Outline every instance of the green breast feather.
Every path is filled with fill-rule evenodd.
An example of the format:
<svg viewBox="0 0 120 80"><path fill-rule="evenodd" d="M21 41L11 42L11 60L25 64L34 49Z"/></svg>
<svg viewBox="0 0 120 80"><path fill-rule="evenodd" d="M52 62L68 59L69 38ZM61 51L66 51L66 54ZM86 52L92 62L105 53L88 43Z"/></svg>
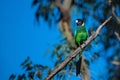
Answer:
<svg viewBox="0 0 120 80"><path fill-rule="evenodd" d="M82 44L86 39L87 41L88 33L88 32L86 28L84 27L86 26L80 26L76 29L75 34L75 42L78 44Z"/></svg>

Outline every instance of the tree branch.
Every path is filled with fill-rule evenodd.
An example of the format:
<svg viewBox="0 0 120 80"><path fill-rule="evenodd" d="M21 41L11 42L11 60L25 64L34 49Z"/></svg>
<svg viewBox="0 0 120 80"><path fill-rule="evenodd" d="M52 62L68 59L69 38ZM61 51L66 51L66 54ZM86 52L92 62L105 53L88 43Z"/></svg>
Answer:
<svg viewBox="0 0 120 80"><path fill-rule="evenodd" d="M115 7L113 5L112 7L112 13L116 20L119 25L120 23L120 18L116 15L115 11Z"/></svg>
<svg viewBox="0 0 120 80"><path fill-rule="evenodd" d="M120 35L116 32L114 32L114 33L119 41L120 41Z"/></svg>
<svg viewBox="0 0 120 80"><path fill-rule="evenodd" d="M81 47L79 47L71 54L69 54L71 55L67 57L64 62L61 63L60 66L57 67L45 80L49 80L53 77L66 66L67 66L68 63L74 59L72 58L75 58L79 52L83 50L96 36L97 38L97 36L104 25L109 22L112 18L112 17L111 15L108 19L97 28L96 32L95 32L86 40L84 44L81 45Z"/></svg>
<svg viewBox="0 0 120 80"><path fill-rule="evenodd" d="M120 23L120 18L116 15L115 10L115 4L114 6L112 0L108 0L108 2L111 7L112 14L113 16L116 20L119 25Z"/></svg>

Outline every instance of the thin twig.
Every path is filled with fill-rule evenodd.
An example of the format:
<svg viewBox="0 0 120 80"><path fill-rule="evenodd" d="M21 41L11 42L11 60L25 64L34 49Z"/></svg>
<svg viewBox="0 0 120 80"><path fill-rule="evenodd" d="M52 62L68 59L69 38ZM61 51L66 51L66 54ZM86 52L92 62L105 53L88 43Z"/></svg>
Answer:
<svg viewBox="0 0 120 80"><path fill-rule="evenodd" d="M116 20L119 25L120 23L120 18L116 15L115 10L115 4L114 6L112 0L108 0L108 2L111 7L112 14L113 16Z"/></svg>
<svg viewBox="0 0 120 80"><path fill-rule="evenodd" d="M44 80L50 80L52 78L66 66L67 66L67 64L71 61L77 56L79 52L83 50L93 39L97 36L104 25L109 22L112 18L112 16L110 16L107 20L98 27L95 33L94 33L86 40L84 44L81 45L81 47L79 47L71 54L69 54L71 55L67 57L64 61L65 62L62 62L50 75Z"/></svg>
<svg viewBox="0 0 120 80"><path fill-rule="evenodd" d="M112 13L116 20L119 25L120 23L120 18L116 15L115 11L115 7L113 5L112 7Z"/></svg>
<svg viewBox="0 0 120 80"><path fill-rule="evenodd" d="M120 41L120 35L116 32L114 32L114 33L119 41Z"/></svg>

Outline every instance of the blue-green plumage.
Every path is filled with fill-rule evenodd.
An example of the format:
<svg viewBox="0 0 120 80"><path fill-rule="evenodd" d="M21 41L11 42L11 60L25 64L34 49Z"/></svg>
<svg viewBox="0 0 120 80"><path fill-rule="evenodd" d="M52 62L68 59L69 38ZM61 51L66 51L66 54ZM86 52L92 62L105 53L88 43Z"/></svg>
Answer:
<svg viewBox="0 0 120 80"><path fill-rule="evenodd" d="M76 19L77 29L76 27L75 34L75 42L78 48L84 41L86 41L88 36L88 32L84 24L83 20L80 19ZM76 75L80 74L80 69L82 57L81 58L82 52L79 52L79 56L80 56L78 61L76 63Z"/></svg>

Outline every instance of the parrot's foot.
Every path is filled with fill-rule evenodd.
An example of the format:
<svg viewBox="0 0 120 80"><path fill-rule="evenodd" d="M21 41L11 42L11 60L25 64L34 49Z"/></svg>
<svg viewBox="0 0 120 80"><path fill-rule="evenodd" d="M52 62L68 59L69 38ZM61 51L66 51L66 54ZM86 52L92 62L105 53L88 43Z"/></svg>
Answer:
<svg viewBox="0 0 120 80"><path fill-rule="evenodd" d="M79 45L80 48L83 48L81 47L83 46Z"/></svg>
<svg viewBox="0 0 120 80"><path fill-rule="evenodd" d="M83 46L83 44L86 45L85 40L82 44Z"/></svg>
<svg viewBox="0 0 120 80"><path fill-rule="evenodd" d="M84 45L87 45L85 44L87 43L83 42Z"/></svg>

